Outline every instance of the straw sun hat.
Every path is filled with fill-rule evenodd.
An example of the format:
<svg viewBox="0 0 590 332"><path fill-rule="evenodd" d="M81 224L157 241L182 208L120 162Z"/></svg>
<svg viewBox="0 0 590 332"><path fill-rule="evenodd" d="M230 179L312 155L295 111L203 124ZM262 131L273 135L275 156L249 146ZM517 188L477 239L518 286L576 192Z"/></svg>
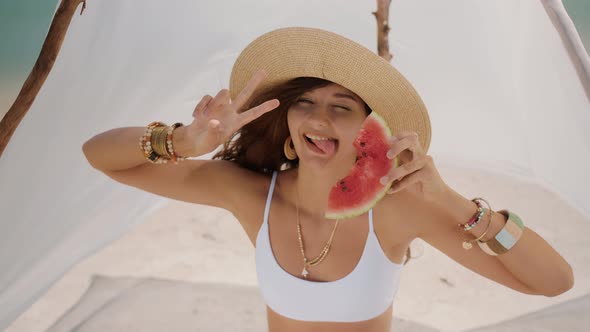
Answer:
<svg viewBox="0 0 590 332"><path fill-rule="evenodd" d="M338 84L354 92L366 102L371 109L383 117L394 134L401 131L414 131L418 133L420 143L426 153L430 145L431 133L430 121L425 105L416 91L406 78L388 62L370 50L359 44L335 33L315 28L299 27L289 27L270 31L257 38L245 47L237 59L232 70L229 87L231 99L235 98L256 71L263 68L267 71L267 78L257 87L257 91L272 85L278 84L297 77L313 77L325 79Z"/></svg>

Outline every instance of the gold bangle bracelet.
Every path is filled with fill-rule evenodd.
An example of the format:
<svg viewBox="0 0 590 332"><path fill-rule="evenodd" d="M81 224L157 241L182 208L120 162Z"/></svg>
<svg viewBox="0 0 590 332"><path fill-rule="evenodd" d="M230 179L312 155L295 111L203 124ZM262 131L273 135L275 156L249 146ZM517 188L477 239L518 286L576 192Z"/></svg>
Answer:
<svg viewBox="0 0 590 332"><path fill-rule="evenodd" d="M154 121L149 124L146 128L146 130L143 135L139 139L139 145L144 155L149 162L158 164L166 161L158 155L152 148L152 137L153 129L160 126L166 126L166 124L158 121Z"/></svg>
<svg viewBox="0 0 590 332"><path fill-rule="evenodd" d="M154 128L152 135L152 147L155 152L160 156L170 159L170 157L166 148L167 125Z"/></svg>

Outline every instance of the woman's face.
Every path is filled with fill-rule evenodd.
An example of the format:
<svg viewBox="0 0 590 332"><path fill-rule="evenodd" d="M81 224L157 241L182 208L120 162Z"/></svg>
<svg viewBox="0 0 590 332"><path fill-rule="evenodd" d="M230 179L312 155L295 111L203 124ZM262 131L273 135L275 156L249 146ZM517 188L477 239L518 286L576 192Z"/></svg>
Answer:
<svg viewBox="0 0 590 332"><path fill-rule="evenodd" d="M300 162L313 167L319 166L324 167L329 164L338 165L345 165L349 169L357 156L353 143L367 115L361 98L351 91L337 84L333 83L326 86L305 93L298 98L288 111L288 127Z"/></svg>

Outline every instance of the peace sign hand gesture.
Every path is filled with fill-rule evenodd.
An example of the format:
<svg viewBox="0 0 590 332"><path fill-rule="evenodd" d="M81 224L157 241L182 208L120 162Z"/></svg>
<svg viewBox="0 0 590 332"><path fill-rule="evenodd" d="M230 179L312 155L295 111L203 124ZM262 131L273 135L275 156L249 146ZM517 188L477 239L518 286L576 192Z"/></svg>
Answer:
<svg viewBox="0 0 590 332"><path fill-rule="evenodd" d="M238 95L235 100L230 101L230 94L228 89L221 89L214 98L208 95L204 96L194 109L193 114L194 121L185 129L185 141L192 146L195 155L198 156L211 152L230 138L232 134L248 123L279 106L278 99L269 100L263 103L241 113L237 112L251 96L261 82L268 76L265 70L259 70L253 75L244 88Z"/></svg>

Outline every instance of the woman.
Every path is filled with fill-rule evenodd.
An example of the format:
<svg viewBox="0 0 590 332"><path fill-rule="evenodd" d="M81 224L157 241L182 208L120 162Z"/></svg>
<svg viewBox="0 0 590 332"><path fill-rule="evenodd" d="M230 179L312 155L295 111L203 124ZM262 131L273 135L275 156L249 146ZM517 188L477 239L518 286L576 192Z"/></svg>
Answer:
<svg viewBox="0 0 590 332"><path fill-rule="evenodd" d="M483 198L467 199L450 188L441 178L427 152L430 141L430 121L421 99L405 78L385 61L362 46L334 33L312 28L284 28L267 33L250 43L239 56L232 71L229 90L223 89L214 97L206 96L196 105L191 125L153 123L146 127L117 128L95 136L84 144L83 150L91 165L115 180L168 198L225 208L233 213L255 247L258 282L267 307L269 331L390 331L392 316L392 303L399 284L399 277L412 240L420 237L464 266L483 276L523 293L550 296L561 294L573 286L573 276L570 265L536 233L525 227L517 215L507 210L494 211ZM381 180L384 186L391 186L387 195L366 213L350 219L328 220L323 217L330 189L337 181L345 176L355 162L356 152L352 144L365 118L372 112L379 112L393 131L388 158L399 158L401 164ZM185 159L211 153L223 143L223 149L210 160Z"/></svg>

